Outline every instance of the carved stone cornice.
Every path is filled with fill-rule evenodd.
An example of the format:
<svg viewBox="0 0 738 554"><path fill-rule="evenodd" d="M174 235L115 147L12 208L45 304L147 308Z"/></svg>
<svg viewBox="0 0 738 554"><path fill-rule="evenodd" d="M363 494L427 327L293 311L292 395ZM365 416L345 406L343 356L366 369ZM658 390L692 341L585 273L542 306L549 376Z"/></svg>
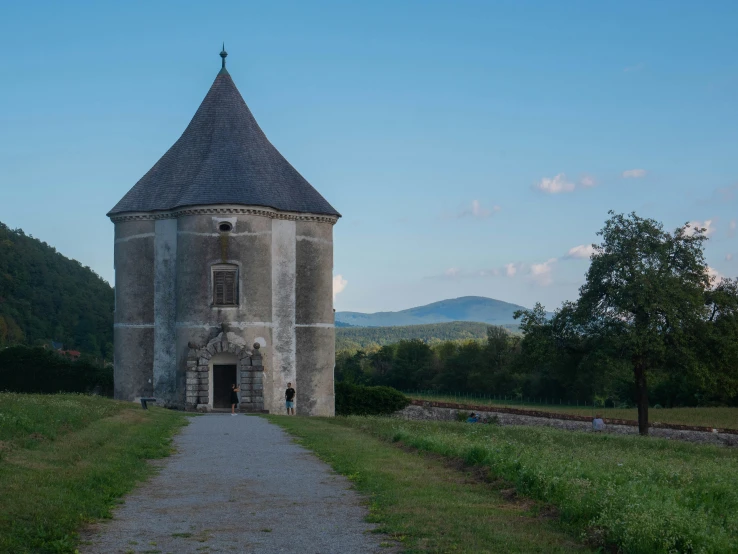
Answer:
<svg viewBox="0 0 738 554"><path fill-rule="evenodd" d="M112 223L131 221L143 221L176 218L189 215L252 215L277 219L299 221L321 222L333 225L337 222L338 217L334 216L307 213L285 212L269 208L241 206L189 206L167 211L151 212L123 213L110 216Z"/></svg>

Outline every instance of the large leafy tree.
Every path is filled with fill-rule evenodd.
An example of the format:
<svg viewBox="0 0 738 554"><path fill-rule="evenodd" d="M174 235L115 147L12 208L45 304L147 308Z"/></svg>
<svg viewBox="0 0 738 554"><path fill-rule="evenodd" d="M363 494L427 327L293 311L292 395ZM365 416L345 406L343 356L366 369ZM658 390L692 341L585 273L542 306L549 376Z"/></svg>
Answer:
<svg viewBox="0 0 738 554"><path fill-rule="evenodd" d="M640 434L648 434L648 374L653 371L678 371L695 362L693 335L710 317L705 295L710 291L711 283L703 252L706 230L685 225L671 232L665 231L661 224L651 219L643 219L634 214L627 215L610 213L610 217L599 234L602 238L601 244L595 246L585 283L580 290L580 296L573 310L580 333L593 344L606 348L631 365L634 379Z"/></svg>

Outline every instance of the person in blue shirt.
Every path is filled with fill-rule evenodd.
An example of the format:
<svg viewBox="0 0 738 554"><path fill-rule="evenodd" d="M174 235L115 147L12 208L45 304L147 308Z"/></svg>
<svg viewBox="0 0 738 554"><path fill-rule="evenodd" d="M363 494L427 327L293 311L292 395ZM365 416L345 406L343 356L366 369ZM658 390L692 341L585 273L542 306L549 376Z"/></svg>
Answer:
<svg viewBox="0 0 738 554"><path fill-rule="evenodd" d="M600 414L597 414L593 420L592 425L594 431L604 431L605 427L605 423Z"/></svg>
<svg viewBox="0 0 738 554"><path fill-rule="evenodd" d="M475 423L479 422L479 417L473 412L472 412L465 422L470 423Z"/></svg>

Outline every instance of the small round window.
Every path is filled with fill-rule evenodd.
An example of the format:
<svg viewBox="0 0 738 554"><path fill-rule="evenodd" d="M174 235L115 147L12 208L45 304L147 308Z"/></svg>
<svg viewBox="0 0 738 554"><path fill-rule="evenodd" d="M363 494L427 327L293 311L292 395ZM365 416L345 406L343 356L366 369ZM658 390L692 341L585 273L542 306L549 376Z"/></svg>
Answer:
<svg viewBox="0 0 738 554"><path fill-rule="evenodd" d="M232 229L232 224L228 222L221 222L218 227L220 232L230 232Z"/></svg>

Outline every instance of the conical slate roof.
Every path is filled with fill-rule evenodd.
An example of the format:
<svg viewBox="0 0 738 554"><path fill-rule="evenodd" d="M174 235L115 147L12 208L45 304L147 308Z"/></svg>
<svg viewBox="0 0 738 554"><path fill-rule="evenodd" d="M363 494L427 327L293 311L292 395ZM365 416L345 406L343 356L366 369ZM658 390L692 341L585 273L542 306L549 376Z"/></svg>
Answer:
<svg viewBox="0 0 738 554"><path fill-rule="evenodd" d="M187 206L202 205L231 204L268 207L283 211L339 216L338 212L303 178L269 141L255 120L225 67L219 73L199 108L183 134L155 165L147 172L107 215L112 216L129 212L149 212L170 210Z"/></svg>

